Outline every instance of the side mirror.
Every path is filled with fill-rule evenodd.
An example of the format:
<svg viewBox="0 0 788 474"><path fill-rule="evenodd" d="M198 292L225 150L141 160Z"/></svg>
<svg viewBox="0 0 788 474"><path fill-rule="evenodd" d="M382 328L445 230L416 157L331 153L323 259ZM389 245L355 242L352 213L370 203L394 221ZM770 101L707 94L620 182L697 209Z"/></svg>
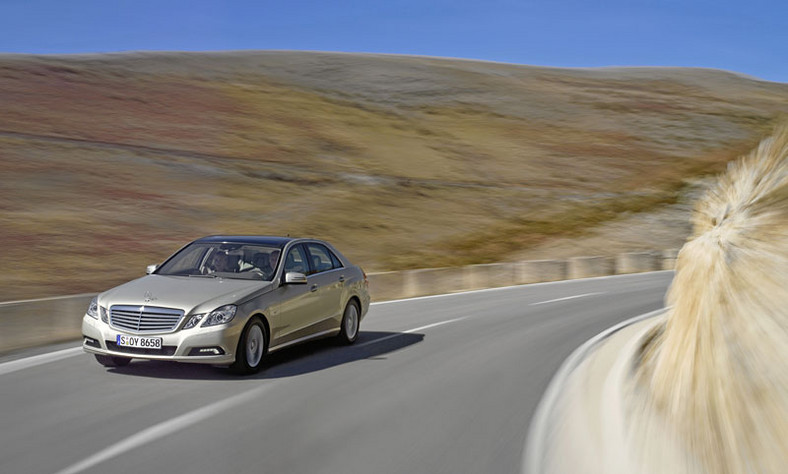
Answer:
<svg viewBox="0 0 788 474"><path fill-rule="evenodd" d="M146 274L149 275L153 273L158 267L158 265L154 264L152 265L148 265L146 269Z"/></svg>
<svg viewBox="0 0 788 474"><path fill-rule="evenodd" d="M303 273L293 272L289 272L285 274L285 284L307 284L307 277Z"/></svg>

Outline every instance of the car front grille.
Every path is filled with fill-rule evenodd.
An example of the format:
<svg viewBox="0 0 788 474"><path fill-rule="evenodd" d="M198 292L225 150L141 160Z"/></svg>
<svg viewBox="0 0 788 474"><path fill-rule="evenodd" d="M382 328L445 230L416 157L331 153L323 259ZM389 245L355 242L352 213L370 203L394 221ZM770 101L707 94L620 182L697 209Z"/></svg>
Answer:
<svg viewBox="0 0 788 474"><path fill-rule="evenodd" d="M115 328L138 333L164 333L174 331L178 324L184 316L184 311L175 309L149 306L115 305L110 308L110 326Z"/></svg>

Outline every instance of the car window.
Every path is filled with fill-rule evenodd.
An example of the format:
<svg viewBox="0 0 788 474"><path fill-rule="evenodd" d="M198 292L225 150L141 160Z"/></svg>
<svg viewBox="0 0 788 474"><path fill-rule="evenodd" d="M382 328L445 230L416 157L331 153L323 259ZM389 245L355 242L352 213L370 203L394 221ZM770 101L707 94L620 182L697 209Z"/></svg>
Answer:
<svg viewBox="0 0 788 474"><path fill-rule="evenodd" d="M329 254L332 260L333 266L335 268L343 268L344 266L339 259L334 253L329 250Z"/></svg>
<svg viewBox="0 0 788 474"><path fill-rule="evenodd" d="M172 274L176 275L181 274L188 274L198 267L206 254L209 250L206 246L192 245L179 253L177 258L173 259L159 269L157 273L162 274Z"/></svg>
<svg viewBox="0 0 788 474"><path fill-rule="evenodd" d="M316 273L330 270L337 267L334 264L334 260L330 251L324 245L315 243L309 243L307 245L312 261L312 267Z"/></svg>
<svg viewBox="0 0 788 474"><path fill-rule="evenodd" d="M308 273L308 267L305 253L301 245L297 245L288 252L285 262L284 273L291 272Z"/></svg>

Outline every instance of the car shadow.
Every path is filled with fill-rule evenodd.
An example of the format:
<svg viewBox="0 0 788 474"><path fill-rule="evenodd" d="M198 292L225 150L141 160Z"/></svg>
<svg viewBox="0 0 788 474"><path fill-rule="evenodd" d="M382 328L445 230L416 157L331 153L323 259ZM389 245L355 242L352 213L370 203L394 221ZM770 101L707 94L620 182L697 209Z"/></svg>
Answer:
<svg viewBox="0 0 788 474"><path fill-rule="evenodd" d="M424 340L424 335L420 334L393 332L361 331L355 345L340 345L333 339L322 339L287 348L268 355L264 358L262 370L256 374L245 376L239 376L222 367L215 367L207 365L164 361L150 361L135 359L128 366L108 369L108 373L141 377L192 380L228 380L273 379L290 377L323 370L358 360L383 358L386 354L400 350Z"/></svg>

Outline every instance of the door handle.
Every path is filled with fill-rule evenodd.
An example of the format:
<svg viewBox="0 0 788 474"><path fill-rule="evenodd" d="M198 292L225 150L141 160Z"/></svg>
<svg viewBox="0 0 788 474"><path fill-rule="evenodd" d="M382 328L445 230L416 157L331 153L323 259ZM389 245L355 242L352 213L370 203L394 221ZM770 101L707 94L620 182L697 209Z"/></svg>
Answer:
<svg viewBox="0 0 788 474"><path fill-rule="evenodd" d="M339 277L339 282L344 282L345 280L345 279L344 275L343 275Z"/></svg>
<svg viewBox="0 0 788 474"><path fill-rule="evenodd" d="M318 285L314 284L313 284L310 289L310 292L314 292L317 291L318 287Z"/></svg>

